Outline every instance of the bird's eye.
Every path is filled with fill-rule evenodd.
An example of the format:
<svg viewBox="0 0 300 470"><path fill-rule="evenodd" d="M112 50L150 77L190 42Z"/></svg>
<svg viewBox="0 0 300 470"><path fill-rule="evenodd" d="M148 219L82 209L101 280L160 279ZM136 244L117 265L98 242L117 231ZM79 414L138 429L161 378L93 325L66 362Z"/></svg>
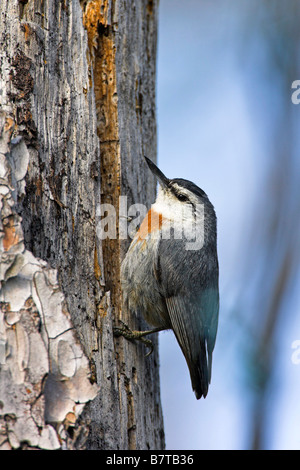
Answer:
<svg viewBox="0 0 300 470"><path fill-rule="evenodd" d="M188 201L188 197L186 195L182 194L178 194L177 197L179 201L183 202Z"/></svg>

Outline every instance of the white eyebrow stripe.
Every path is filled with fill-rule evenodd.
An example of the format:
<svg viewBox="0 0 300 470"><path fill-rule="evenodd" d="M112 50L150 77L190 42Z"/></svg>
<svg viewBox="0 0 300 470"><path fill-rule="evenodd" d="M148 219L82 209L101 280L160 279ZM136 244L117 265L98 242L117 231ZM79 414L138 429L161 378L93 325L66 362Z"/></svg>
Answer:
<svg viewBox="0 0 300 470"><path fill-rule="evenodd" d="M199 198L192 192L180 186L176 183L175 182L172 186L178 193L187 196L190 201L191 202L195 204L199 201Z"/></svg>

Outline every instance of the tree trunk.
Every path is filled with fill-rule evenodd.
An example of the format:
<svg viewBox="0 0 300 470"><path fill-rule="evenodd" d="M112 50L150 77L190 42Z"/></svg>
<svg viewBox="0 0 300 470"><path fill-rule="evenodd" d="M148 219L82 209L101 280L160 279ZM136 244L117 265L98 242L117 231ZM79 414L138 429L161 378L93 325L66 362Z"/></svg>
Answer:
<svg viewBox="0 0 300 470"><path fill-rule="evenodd" d="M120 196L128 196L128 206L134 203L152 204L155 196L155 183L147 171L142 158L143 154L156 159L155 87L157 0L18 0L2 0L0 5L1 91L0 137L1 259L0 368L0 447L7 448L164 449L164 434L160 398L157 338L154 338L154 353L146 358L144 345L114 338L112 329L120 317L136 330L145 326L140 318L130 318L121 310L120 263L131 239L119 237L119 222L116 216L116 238L102 240L100 235L101 204L110 203L119 214Z"/></svg>

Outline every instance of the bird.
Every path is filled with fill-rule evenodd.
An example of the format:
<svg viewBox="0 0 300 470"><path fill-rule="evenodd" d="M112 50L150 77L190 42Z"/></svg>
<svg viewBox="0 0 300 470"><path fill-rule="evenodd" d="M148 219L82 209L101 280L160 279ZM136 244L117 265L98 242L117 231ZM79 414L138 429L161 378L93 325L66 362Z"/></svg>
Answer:
<svg viewBox="0 0 300 470"><path fill-rule="evenodd" d="M217 250L217 221L214 208L205 192L192 182L182 178L168 179L150 158L144 157L149 169L158 181L159 187L156 199L141 224L130 244L121 266L121 281L123 305L131 314L141 315L153 329L142 331L133 331L122 321L122 327L115 327L115 336L121 335L128 339L142 341L152 349L152 342L144 337L150 334L164 330L172 330L184 356L189 370L191 384L197 400L207 396L209 385L211 381L212 357L217 335L219 311L219 268Z"/></svg>

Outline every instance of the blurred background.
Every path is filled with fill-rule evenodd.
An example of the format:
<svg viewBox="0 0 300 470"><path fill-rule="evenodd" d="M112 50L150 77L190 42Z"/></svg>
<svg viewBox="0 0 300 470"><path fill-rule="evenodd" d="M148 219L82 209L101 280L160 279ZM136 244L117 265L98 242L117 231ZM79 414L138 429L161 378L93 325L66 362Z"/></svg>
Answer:
<svg viewBox="0 0 300 470"><path fill-rule="evenodd" d="M218 219L218 246L220 269L220 290L221 302L219 327L213 362L212 384L206 399L196 400L191 388L187 366L172 332L160 332L161 389L167 449L300 449L300 365L295 347L300 347L300 106L292 103L292 82L300 78L300 1L264 0L160 0L159 23L157 97L158 127L158 164L167 177L181 177L191 180L205 190L215 207Z"/></svg>

